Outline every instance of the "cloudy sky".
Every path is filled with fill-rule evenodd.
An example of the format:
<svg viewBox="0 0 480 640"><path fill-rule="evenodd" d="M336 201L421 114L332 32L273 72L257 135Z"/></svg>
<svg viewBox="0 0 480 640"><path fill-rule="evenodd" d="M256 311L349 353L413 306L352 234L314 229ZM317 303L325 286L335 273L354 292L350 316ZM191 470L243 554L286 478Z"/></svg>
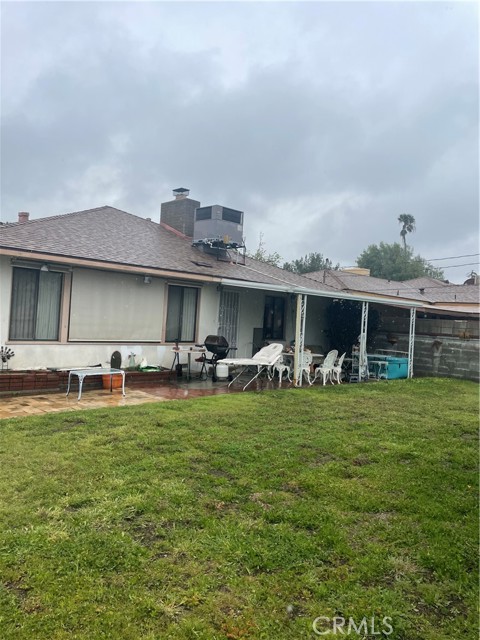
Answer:
<svg viewBox="0 0 480 640"><path fill-rule="evenodd" d="M416 217L417 231L410 239L415 251L428 259L478 253L479 196L478 183L479 60L478 7L475 3L358 2L1 2L1 220L16 220L18 211L29 211L33 219L108 204L157 221L161 202L171 199L171 189L184 186L204 205L221 204L245 211L245 233L248 250L256 250L261 232L267 249L288 261L316 250L347 267L369 243L400 241L398 215L408 213ZM463 281L474 265L445 270L452 281ZM475 262L479 258L435 262L435 266Z"/></svg>

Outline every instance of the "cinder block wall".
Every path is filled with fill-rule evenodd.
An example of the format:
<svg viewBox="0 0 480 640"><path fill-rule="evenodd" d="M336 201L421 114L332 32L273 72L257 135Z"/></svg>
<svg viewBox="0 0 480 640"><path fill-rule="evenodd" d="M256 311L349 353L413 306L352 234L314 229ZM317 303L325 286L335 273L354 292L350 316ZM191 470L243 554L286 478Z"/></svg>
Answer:
<svg viewBox="0 0 480 640"><path fill-rule="evenodd" d="M416 332L414 348L414 376L429 376L450 377L473 380L480 383L480 354L479 323L475 320L452 320L417 318L416 323ZM408 340L409 322L408 318L396 318L383 316L380 327L375 335L375 347L382 349L397 349L403 351L408 351ZM398 339L397 343L393 345L388 341L394 337Z"/></svg>

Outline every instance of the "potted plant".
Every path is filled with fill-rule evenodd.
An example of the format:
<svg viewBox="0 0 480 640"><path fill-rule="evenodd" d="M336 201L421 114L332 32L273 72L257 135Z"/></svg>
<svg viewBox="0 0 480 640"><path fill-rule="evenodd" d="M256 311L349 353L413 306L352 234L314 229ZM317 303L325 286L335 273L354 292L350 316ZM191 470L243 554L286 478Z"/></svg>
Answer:
<svg viewBox="0 0 480 640"><path fill-rule="evenodd" d="M110 388L115 389L122 387L122 375L119 374L115 375L116 374L111 375L105 374L107 375L102 375L103 388L110 390ZM108 363L112 369L119 369L121 366L121 355L119 351L114 351L111 357L110 363ZM133 357L133 362L135 362L135 354L131 353L129 357L129 362Z"/></svg>

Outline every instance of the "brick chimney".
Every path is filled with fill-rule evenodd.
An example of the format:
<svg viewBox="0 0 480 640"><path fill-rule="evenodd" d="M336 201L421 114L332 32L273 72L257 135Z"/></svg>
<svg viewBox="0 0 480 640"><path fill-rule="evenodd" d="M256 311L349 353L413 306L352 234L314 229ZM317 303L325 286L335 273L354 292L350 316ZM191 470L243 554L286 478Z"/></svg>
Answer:
<svg viewBox="0 0 480 640"><path fill-rule="evenodd" d="M29 212L18 212L18 223L24 223L29 221Z"/></svg>
<svg viewBox="0 0 480 640"><path fill-rule="evenodd" d="M167 202L161 203L161 211L160 222L172 228L189 237L193 237L193 230L195 209L200 206L200 202L189 198L189 189L181 187L173 190L174 200Z"/></svg>

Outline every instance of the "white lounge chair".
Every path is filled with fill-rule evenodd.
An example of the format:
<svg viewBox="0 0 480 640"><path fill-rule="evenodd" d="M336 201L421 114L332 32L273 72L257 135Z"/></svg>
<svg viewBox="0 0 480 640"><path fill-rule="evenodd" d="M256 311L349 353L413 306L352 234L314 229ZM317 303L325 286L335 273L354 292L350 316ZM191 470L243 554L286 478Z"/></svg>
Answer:
<svg viewBox="0 0 480 640"><path fill-rule="evenodd" d="M222 359L222 363L229 366L238 366L242 368L239 374L229 383L228 387L230 387L244 372L248 367L257 367L257 372L247 383L243 388L244 390L264 371L274 366L281 357L283 349L283 344L273 343L260 349L252 358Z"/></svg>
<svg viewBox="0 0 480 640"><path fill-rule="evenodd" d="M333 383L332 377L334 365L338 355L338 350L331 350L326 356L323 363L315 370L315 374L313 380L309 383L312 384L315 382L317 378L321 376L324 387L327 379L328 378Z"/></svg>

